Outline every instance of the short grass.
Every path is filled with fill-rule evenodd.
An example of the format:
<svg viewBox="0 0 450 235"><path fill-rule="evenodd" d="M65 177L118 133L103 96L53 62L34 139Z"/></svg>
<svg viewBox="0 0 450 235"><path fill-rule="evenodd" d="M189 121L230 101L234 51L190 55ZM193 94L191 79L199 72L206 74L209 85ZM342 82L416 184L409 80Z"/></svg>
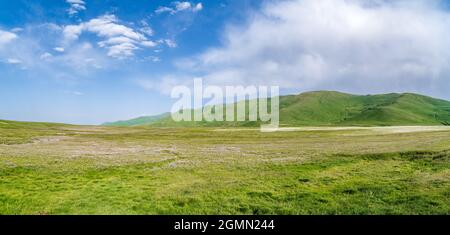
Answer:
<svg viewBox="0 0 450 235"><path fill-rule="evenodd" d="M343 130L301 131L262 133L253 129L177 128L144 128L82 127L61 125L8 123L0 126L0 214L450 214L450 131L446 129L438 131L402 132L382 132L369 130Z"/></svg>

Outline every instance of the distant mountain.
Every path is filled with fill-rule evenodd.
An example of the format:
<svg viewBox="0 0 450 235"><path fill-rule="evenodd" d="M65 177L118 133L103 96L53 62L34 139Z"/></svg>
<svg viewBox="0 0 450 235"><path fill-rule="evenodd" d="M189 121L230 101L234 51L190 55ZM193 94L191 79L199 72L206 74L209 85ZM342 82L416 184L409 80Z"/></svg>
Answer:
<svg viewBox="0 0 450 235"><path fill-rule="evenodd" d="M381 126L404 125L450 125L450 102L421 95L410 93L404 93L400 94L396 93L376 95L355 95L331 91L318 91L314 92L308 92L297 95L280 96L280 126ZM143 117L136 119L114 123L109 123L109 125L120 126L137 126L141 125L160 126L259 126L260 122L174 122L168 113L162 115L150 117Z"/></svg>
<svg viewBox="0 0 450 235"><path fill-rule="evenodd" d="M146 116L140 117L133 119L123 121L111 122L105 123L101 125L108 126L132 126L149 125L160 120L171 116L170 113L164 113L164 114L153 116Z"/></svg>

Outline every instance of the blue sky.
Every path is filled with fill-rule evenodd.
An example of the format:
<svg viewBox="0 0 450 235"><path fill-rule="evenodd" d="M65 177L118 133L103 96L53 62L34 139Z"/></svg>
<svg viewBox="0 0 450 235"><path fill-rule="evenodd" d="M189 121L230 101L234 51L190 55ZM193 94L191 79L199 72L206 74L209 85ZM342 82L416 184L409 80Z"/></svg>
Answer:
<svg viewBox="0 0 450 235"><path fill-rule="evenodd" d="M59 122L82 124L94 124L146 115L154 115L169 111L173 101L168 94L173 85L188 84L196 77L202 77L206 83L218 85L279 85L285 94L313 90L327 89L361 94L395 92L416 92L450 100L450 42L450 15L447 1L315 0L218 0L180 1L146 0L56 0L18 1L0 0L0 119Z"/></svg>
<svg viewBox="0 0 450 235"><path fill-rule="evenodd" d="M154 12L161 7L176 8L177 3L169 1L143 0L124 1L86 0L83 8L75 13L69 12L71 5L65 1L13 1L1 0L0 5L0 30L11 31L18 36L15 43L23 45L8 45L17 47L21 51L3 52L0 64L0 99L0 118L17 120L50 121L93 124L147 114L157 114L170 110L172 100L167 95L162 95L157 91L144 89L137 83L139 79L153 79L175 70L173 62L176 58L180 58L197 53L219 43L221 30L228 21L238 21L251 9L258 6L258 1L228 1L190 2L193 8L199 4L203 7L198 10L186 9L175 13L167 12L158 14ZM62 28L99 18L106 15L114 15L117 19L117 25L123 25L141 34L158 45L150 47L141 46L133 52L135 55L124 58L108 56L108 48L100 48L97 44L106 38L97 36L95 32L83 32L79 39L71 45L64 45ZM47 54L50 60L64 56L72 57L47 62L43 61ZM89 43L93 48L80 52L83 43ZM150 35L138 30L143 28L151 30ZM64 48L64 52L57 52L58 47ZM176 45L169 45L161 40L167 41ZM92 57L92 62L82 62ZM98 63L97 69L92 63Z"/></svg>

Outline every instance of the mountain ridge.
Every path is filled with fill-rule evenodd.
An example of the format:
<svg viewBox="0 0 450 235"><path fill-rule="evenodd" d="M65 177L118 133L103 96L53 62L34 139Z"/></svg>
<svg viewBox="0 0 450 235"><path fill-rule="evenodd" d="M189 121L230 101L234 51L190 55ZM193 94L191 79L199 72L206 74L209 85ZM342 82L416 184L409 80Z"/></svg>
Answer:
<svg viewBox="0 0 450 235"><path fill-rule="evenodd" d="M160 119L166 117L170 117L170 113L164 113L162 114L161 114L153 116L143 116L127 120L123 120L114 122L108 122L101 124L104 126L132 126L147 125L159 120Z"/></svg>
<svg viewBox="0 0 450 235"><path fill-rule="evenodd" d="M449 125L450 121L450 101L435 98L413 93L395 93L368 95L357 95L334 91L313 91L292 95L280 96L280 126L382 126L405 125ZM142 117L125 121L109 123L106 125L115 126L203 126L256 126L262 124L259 122L204 122L174 122L171 118L169 112L161 115L155 116ZM133 125L126 125L130 121Z"/></svg>

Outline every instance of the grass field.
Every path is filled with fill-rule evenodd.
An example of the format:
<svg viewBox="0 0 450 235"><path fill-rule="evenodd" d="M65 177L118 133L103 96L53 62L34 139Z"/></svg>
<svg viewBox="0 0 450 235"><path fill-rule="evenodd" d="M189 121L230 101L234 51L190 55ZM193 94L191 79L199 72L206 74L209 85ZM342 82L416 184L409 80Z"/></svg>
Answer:
<svg viewBox="0 0 450 235"><path fill-rule="evenodd" d="M78 126L0 121L0 214L450 214L450 129L445 127L329 128L296 128L278 132L261 133L257 129L245 128L238 129L224 128L167 128Z"/></svg>

